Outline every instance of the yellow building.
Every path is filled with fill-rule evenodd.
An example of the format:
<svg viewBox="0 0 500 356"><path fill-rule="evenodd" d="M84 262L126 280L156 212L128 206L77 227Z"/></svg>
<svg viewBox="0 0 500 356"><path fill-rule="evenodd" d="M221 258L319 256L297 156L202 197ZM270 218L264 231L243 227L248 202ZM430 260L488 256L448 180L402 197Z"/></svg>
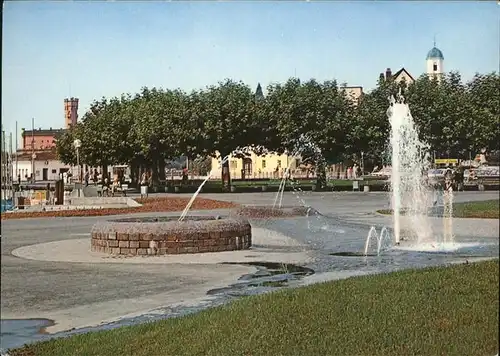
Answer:
<svg viewBox="0 0 500 356"><path fill-rule="evenodd" d="M230 174L232 179L247 179L270 178L281 178L287 167L288 167L292 174L298 170L297 164L301 161L299 157L295 157L285 154L280 155L276 154L270 154L259 156L252 152L249 157L241 158L230 157L229 164ZM221 159L212 158L212 170L220 166ZM221 179L221 169L216 169L211 179Z"/></svg>
<svg viewBox="0 0 500 356"><path fill-rule="evenodd" d="M345 93L353 102L356 105L360 104L359 103L360 98L363 94L363 87L361 86L344 86L340 88L345 92Z"/></svg>

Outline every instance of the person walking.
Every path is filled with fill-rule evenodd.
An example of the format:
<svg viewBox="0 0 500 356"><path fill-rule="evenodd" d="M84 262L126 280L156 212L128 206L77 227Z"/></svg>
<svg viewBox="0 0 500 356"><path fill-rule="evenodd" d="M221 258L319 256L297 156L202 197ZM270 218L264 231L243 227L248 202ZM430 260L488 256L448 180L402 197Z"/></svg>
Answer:
<svg viewBox="0 0 500 356"><path fill-rule="evenodd" d="M86 188L89 184L89 180L90 176L88 171L86 171L84 177L85 186Z"/></svg>

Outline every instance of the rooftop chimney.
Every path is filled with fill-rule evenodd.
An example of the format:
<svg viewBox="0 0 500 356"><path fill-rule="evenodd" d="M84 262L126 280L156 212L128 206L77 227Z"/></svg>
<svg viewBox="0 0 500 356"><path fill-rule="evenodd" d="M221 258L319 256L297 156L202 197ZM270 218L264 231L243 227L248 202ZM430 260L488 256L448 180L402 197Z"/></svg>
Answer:
<svg viewBox="0 0 500 356"><path fill-rule="evenodd" d="M387 80L391 79L392 75L391 69L389 68L387 68L386 71L385 76L386 80Z"/></svg>

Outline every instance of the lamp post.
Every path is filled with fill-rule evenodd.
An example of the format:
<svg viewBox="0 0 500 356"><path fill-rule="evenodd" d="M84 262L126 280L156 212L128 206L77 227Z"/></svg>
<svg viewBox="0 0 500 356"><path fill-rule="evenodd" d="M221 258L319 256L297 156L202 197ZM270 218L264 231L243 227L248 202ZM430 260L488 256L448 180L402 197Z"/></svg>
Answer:
<svg viewBox="0 0 500 356"><path fill-rule="evenodd" d="M78 171L78 175L79 183L81 183L81 173L79 155L79 149L81 146L81 140L77 139L75 139L73 143L74 147L75 147L77 160ZM80 189L78 189L78 197L80 197Z"/></svg>
<svg viewBox="0 0 500 356"><path fill-rule="evenodd" d="M31 179L31 183L34 184L35 182L35 161L37 157L36 153L33 152L31 156L32 160L32 168Z"/></svg>

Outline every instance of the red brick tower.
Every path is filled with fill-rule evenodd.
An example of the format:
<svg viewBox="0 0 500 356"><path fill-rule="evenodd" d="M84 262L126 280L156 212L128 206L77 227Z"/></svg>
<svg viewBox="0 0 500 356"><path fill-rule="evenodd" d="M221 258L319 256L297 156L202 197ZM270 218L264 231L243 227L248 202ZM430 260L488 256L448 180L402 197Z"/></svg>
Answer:
<svg viewBox="0 0 500 356"><path fill-rule="evenodd" d="M71 97L72 98L66 99L68 98L64 99L65 121L65 128L69 129L71 125L76 125L78 117L78 106L79 100L80 99Z"/></svg>

